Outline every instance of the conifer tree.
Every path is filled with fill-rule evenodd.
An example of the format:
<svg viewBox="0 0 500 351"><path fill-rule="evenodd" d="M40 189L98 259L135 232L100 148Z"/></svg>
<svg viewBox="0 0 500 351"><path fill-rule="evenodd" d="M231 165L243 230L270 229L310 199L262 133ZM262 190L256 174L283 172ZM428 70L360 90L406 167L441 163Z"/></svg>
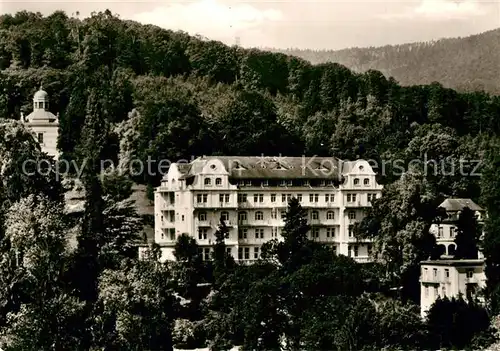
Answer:
<svg viewBox="0 0 500 351"><path fill-rule="evenodd" d="M227 253L225 241L229 236L229 230L225 223L225 221L221 218L219 226L215 234L216 241L213 250L213 259L214 277L214 281L215 285L219 285L224 277L234 266L234 260L232 256Z"/></svg>
<svg viewBox="0 0 500 351"><path fill-rule="evenodd" d="M458 259L478 259L478 243L481 234L479 225L475 213L470 208L466 207L460 213L457 224L457 234L455 240L456 247L455 258Z"/></svg>

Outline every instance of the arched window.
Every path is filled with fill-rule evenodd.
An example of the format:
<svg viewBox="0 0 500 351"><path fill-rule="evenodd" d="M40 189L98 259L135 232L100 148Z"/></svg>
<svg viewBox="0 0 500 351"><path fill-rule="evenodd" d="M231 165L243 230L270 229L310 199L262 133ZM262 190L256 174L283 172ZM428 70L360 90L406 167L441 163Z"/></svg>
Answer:
<svg viewBox="0 0 500 351"><path fill-rule="evenodd" d="M329 220L333 220L334 218L334 211L328 211L327 214L327 219Z"/></svg>
<svg viewBox="0 0 500 351"><path fill-rule="evenodd" d="M247 212L239 212L238 214L238 218L240 221L243 220L247 220Z"/></svg>
<svg viewBox="0 0 500 351"><path fill-rule="evenodd" d="M312 211L311 214L311 219L315 220L319 219L319 212L317 211Z"/></svg>
<svg viewBox="0 0 500 351"><path fill-rule="evenodd" d="M207 185L211 185L211 179L209 178L205 178L204 180L204 184Z"/></svg>
<svg viewBox="0 0 500 351"><path fill-rule="evenodd" d="M360 178L355 178L354 181L354 185L359 185L360 180L358 179Z"/></svg>
<svg viewBox="0 0 500 351"><path fill-rule="evenodd" d="M221 186L222 184L222 179L220 178L216 178L216 183L215 181L216 185L217 186Z"/></svg>
<svg viewBox="0 0 500 351"><path fill-rule="evenodd" d="M227 221L228 219L229 221L229 213L227 211L223 211L222 213L221 211L221 220Z"/></svg>
<svg viewBox="0 0 500 351"><path fill-rule="evenodd" d="M257 211L255 214L255 220L263 220L263 212L261 211Z"/></svg>
<svg viewBox="0 0 500 351"><path fill-rule="evenodd" d="M365 186L369 185L370 181L369 183L369 178L365 178L364 180L364 184Z"/></svg>

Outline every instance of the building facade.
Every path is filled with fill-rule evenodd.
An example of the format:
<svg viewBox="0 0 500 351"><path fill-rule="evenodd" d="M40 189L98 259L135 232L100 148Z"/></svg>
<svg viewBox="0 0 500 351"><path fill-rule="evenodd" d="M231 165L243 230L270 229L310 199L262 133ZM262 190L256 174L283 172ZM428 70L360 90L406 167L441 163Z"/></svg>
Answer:
<svg viewBox="0 0 500 351"><path fill-rule="evenodd" d="M186 232L196 239L204 259L210 259L215 239L214 235L222 217L229 230L229 236L225 241L228 250L237 261L251 262L259 258L262 244L271 239L280 239L289 199L296 197L308 214L308 222L311 227L309 238L329 245L336 253L351 256L361 262L369 261L371 246L369 241L358 241L353 235L353 225L361 220L372 199L380 197L382 188L376 181L376 175L369 163L363 160L343 161L335 158L275 157L214 157L200 157L189 163L171 165L160 186L155 190L155 242L161 246L162 260L174 260L174 246L178 236Z"/></svg>
<svg viewBox="0 0 500 351"><path fill-rule="evenodd" d="M476 260L445 260L425 261L421 262L421 274L420 278L421 290L421 314L424 318L432 305L439 297L443 298L446 297L450 298L457 297L462 294L464 298L470 298L476 296L479 291L486 286L486 277L484 271L484 260L480 259Z"/></svg>
<svg viewBox="0 0 500 351"><path fill-rule="evenodd" d="M49 111L49 95L41 88L34 94L33 103L33 111L26 117L21 113L21 120L33 133L35 138L41 146L41 150L58 160L59 154L57 147L57 142L59 131L59 122L58 117L53 114Z"/></svg>
<svg viewBox="0 0 500 351"><path fill-rule="evenodd" d="M464 199L450 198L442 202L439 207L445 209L447 217L439 223L433 223L430 228L430 233L436 237L437 244L441 247L441 252L444 252L443 256L451 258L454 256L456 248L455 242L457 223L460 213L463 209L467 207L475 212L479 224L483 223L485 216L485 211L470 199ZM478 253L478 259L483 257L481 252Z"/></svg>

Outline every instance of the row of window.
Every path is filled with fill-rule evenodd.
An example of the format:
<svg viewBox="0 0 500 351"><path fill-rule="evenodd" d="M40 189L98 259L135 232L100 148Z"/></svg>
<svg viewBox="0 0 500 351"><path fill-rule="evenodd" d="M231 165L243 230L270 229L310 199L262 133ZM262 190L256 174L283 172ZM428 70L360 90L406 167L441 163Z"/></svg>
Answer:
<svg viewBox="0 0 500 351"><path fill-rule="evenodd" d="M442 227L438 227L438 238L444 238L444 228ZM453 239L454 238L456 233L455 232L456 228L454 227L450 227L450 231L449 235L450 235L449 237Z"/></svg>
<svg viewBox="0 0 500 351"><path fill-rule="evenodd" d="M259 246L252 247L238 247L238 260L244 260L255 259L255 260L260 258L261 251ZM203 260L210 260L211 258L212 248L199 248L198 251ZM359 257L359 248L356 244L352 246L349 246L349 257ZM232 254L231 248L226 248L226 252L230 255ZM337 248L334 244L332 247L333 252L336 254ZM372 255L371 254L371 247L369 244L368 249L368 256ZM250 254L253 253L253 255Z"/></svg>
<svg viewBox="0 0 500 351"><path fill-rule="evenodd" d="M303 202L303 195L301 194L281 194L281 203L289 202L293 196L300 202ZM197 203L208 203L208 194L197 194L196 199ZM253 194L253 203L263 203L264 201L265 194ZM331 203L335 202L335 194L324 194L324 203ZM224 203L230 203L230 194L219 194L219 202ZM358 194L352 193L346 194L346 199L348 203L356 202ZM238 203L244 203L248 201L248 194L238 194L237 197ZM319 194L309 194L309 203L319 203ZM368 203L376 199L376 193L368 193L367 197ZM271 204L277 202L277 194L269 194Z"/></svg>
<svg viewBox="0 0 500 351"><path fill-rule="evenodd" d="M248 220L248 213L244 211L238 213L238 221L244 221ZM320 220L320 212L315 210L310 212L310 216L312 220ZM264 211L256 211L254 216L255 220L264 220ZM335 220L335 211L327 211L325 216L326 220ZM198 213L198 221L207 221L207 213L203 211ZM220 218L225 221L229 221L229 212L222 210ZM348 213L348 219L356 219L356 211L350 210ZM276 220L277 216L277 211L271 211L271 218ZM286 215L286 211L280 211L280 218L285 219ZM162 218L163 221L163 215Z"/></svg>
<svg viewBox="0 0 500 351"><path fill-rule="evenodd" d="M443 277L445 281L449 280L450 274L450 270L448 269L444 269L443 274L444 274ZM466 277L468 278L472 278L473 276L474 271L471 269L470 269L466 271ZM433 268L432 273L432 277L436 279L438 278L438 270L437 268ZM424 268L424 273L423 271L424 277L425 279L429 278L428 273L429 275L429 271L428 268Z"/></svg>
<svg viewBox="0 0 500 351"><path fill-rule="evenodd" d="M329 186L333 186L334 184L333 180L320 180L312 182L308 180L298 180L300 179L292 180L281 180L276 182L267 180L255 181L257 180L240 180L238 184L241 187L261 186L266 187L271 185L288 186L309 186L314 185L322 187ZM353 183L356 187L361 185L361 178L354 178ZM363 186L370 186L370 178L363 178ZM210 185L211 183L210 178L205 178L205 185ZM217 177L216 184L218 179L221 179Z"/></svg>

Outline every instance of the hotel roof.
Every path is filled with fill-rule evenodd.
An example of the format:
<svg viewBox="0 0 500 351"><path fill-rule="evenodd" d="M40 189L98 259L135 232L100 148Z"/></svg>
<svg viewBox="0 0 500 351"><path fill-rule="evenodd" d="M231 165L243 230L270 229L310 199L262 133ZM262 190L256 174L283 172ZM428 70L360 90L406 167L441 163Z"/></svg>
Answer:
<svg viewBox="0 0 500 351"><path fill-rule="evenodd" d="M473 211L483 211L483 210L480 206L475 203L470 199L466 199L450 198L451 199L447 199L441 203L439 207L444 208L446 211L451 212L460 211L467 207Z"/></svg>
<svg viewBox="0 0 500 351"><path fill-rule="evenodd" d="M248 156L206 156L195 159L190 164L178 164L178 169L184 175L180 178L189 178L201 173L208 162L214 160L218 160L223 163L226 170L230 173L230 177L240 179L288 179L292 178L299 179L340 179L342 173L341 169L344 168L354 162L348 162L332 157L278 157Z"/></svg>

